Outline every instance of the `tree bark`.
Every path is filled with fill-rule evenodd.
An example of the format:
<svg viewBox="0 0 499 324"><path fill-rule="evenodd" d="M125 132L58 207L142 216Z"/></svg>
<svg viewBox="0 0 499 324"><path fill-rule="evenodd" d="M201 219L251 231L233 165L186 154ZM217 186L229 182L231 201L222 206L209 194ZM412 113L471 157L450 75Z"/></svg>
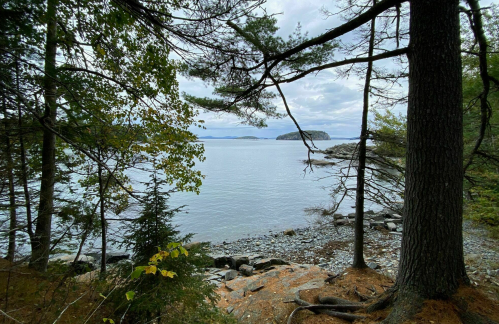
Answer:
<svg viewBox="0 0 499 324"><path fill-rule="evenodd" d="M468 281L465 269L463 253L462 218L463 177L462 98L462 74L460 50L459 0L436 1L432 0L415 0L411 2L410 32L411 36L409 55L409 89L407 131L407 153L404 217L404 224L399 272L396 284L399 290L399 295L412 294L423 299L433 299L448 298L455 293L460 283Z"/></svg>
<svg viewBox="0 0 499 324"><path fill-rule="evenodd" d="M51 229L53 211L54 191L55 173L56 169L55 150L55 137L54 133L47 129L43 129L43 135L42 158L42 172L40 188L40 197L36 227L32 243L32 251L30 263L30 267L39 271L45 272L47 267L50 247ZM44 85L45 107L44 111L43 122L53 127L55 124L57 115L56 98L57 87L56 80L56 63L57 41L57 12L58 0L47 0L47 7L46 15L47 23L47 29L45 55L45 70Z"/></svg>
<svg viewBox="0 0 499 324"><path fill-rule="evenodd" d="M107 222L105 216L105 199L104 195L105 191L103 181L102 168L100 164L98 164L98 175L99 189L100 209L101 231L101 243L102 247L101 264L101 276L105 275L106 271L106 264L107 256L106 258L107 248ZM98 155L99 161L102 161L101 149L99 146L98 151Z"/></svg>
<svg viewBox="0 0 499 324"><path fill-rule="evenodd" d="M5 258L13 263L16 249L16 237L17 217L15 192L14 181L14 175L13 173L14 165L12 157L12 151L11 146L8 116L5 99L5 96L3 99L3 108L5 133L4 137L5 143L5 153L9 195L9 223L8 246L7 254Z"/></svg>
<svg viewBox="0 0 499 324"><path fill-rule="evenodd" d="M367 267L365 262L363 253L364 249L364 231L363 227L364 217L365 176L366 156L366 143L368 135L367 128L369 105L370 84L373 65L373 61L369 61L367 67L363 96L363 107L361 131L358 156L359 156L357 175L356 200L355 233L354 250L354 254L352 267L358 269ZM374 49L375 29L375 17L371 21L371 26L368 53L368 57L372 57ZM376 5L376 0L373 0L373 6Z"/></svg>
<svg viewBox="0 0 499 324"><path fill-rule="evenodd" d="M26 152L24 144L23 116L22 112L21 101L17 97L18 124L19 132L19 148L20 152L21 172L21 179L23 187L25 202L27 225L27 232L29 236L31 242L34 236L33 229L31 206L31 199L28 184L28 171L26 159ZM18 59L16 59L16 90L20 93L20 74L19 63Z"/></svg>

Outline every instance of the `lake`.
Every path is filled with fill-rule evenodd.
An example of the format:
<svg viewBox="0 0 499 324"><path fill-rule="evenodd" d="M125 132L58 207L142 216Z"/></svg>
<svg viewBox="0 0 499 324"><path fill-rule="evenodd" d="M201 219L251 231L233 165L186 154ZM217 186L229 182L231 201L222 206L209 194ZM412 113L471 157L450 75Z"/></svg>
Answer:
<svg viewBox="0 0 499 324"><path fill-rule="evenodd" d="M188 213L179 213L174 219L182 233L195 233L194 240L220 242L233 240L251 235L258 235L285 229L308 226L311 219L303 210L308 207L331 204L330 192L323 187L334 185L334 178L320 179L328 176L334 171L333 167L314 167L313 172L303 171L306 166L303 162L307 157L307 150L301 141L209 139L204 141L206 161L197 166L206 177L203 182L200 195L182 192L173 194L169 201L171 207L187 205L185 209ZM321 150L341 143L352 142L347 140L332 140L328 141L317 141L316 146ZM347 213L354 212L352 200L345 200L339 212ZM323 154L312 154L312 158L321 159ZM366 209L372 207L366 203Z"/></svg>

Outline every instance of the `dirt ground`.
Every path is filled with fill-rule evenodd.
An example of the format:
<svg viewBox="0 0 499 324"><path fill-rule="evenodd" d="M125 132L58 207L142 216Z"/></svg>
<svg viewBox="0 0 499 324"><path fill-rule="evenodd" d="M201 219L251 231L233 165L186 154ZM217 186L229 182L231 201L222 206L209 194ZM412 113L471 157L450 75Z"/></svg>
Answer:
<svg viewBox="0 0 499 324"><path fill-rule="evenodd" d="M313 304L319 304L319 296L331 296L338 297L352 301L369 303L373 301L393 285L393 280L370 269L360 270L348 268L330 283L325 283L324 279L328 278L328 274L319 268L314 266L304 269L294 264L290 266L280 266L275 269L246 278L239 277L236 282L229 282L221 287L218 291L222 298L218 306L227 309L242 323L286 323L291 312L298 306L292 301L297 290L301 299ZM462 287L451 301L428 301L414 319L403 324L457 324L461 323L458 313L459 309L456 305L466 305L468 310L485 316L494 321L499 321L499 302L488 297L480 290L487 288ZM292 324L317 324L321 323L342 324L351 322L322 314L317 315L305 309L293 317ZM371 324L379 323L389 314L390 309L369 313L358 311L354 314L365 316L364 320L358 320L353 323ZM259 287L258 291L252 291L252 287Z"/></svg>

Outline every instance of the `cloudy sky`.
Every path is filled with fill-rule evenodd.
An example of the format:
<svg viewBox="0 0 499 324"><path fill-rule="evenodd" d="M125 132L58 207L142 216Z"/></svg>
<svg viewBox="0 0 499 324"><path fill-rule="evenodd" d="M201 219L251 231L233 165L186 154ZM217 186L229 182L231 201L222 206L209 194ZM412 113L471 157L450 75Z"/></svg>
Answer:
<svg viewBox="0 0 499 324"><path fill-rule="evenodd" d="M331 136L344 137L352 137L359 136L362 110L362 93L363 81L354 77L347 79L338 78L333 69L314 74L290 84L285 84L281 86L293 114L303 129L326 131ZM283 13L278 16L279 35L285 38L295 29L299 22L302 26L302 32L308 32L310 37L316 36L343 23L337 15L326 19L319 9L324 6L332 12L336 11L335 1L330 0L323 3L314 1L268 0L265 6L268 13ZM201 112L200 116L205 122L206 130L191 129L200 136L242 136L249 135L261 137L272 137L297 130L290 118L268 120L268 127L261 129L244 125L235 117L228 114L220 114ZM180 90L200 97L211 96L212 88L207 87L199 80L194 81L180 78ZM284 113L284 107L279 96L275 101L275 105ZM389 59L375 63L383 65L391 66ZM351 40L354 35L346 34L344 40ZM405 107L397 107L396 111L404 112ZM483 1L482 6L491 2Z"/></svg>

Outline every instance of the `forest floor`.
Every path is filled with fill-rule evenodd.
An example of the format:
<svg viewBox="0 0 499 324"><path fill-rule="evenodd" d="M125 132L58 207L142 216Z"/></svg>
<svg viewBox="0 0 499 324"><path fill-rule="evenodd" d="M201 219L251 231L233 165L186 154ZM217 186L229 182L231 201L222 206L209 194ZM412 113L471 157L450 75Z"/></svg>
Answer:
<svg viewBox="0 0 499 324"><path fill-rule="evenodd" d="M103 319L112 311L100 303L106 298L99 296L104 289L95 282L85 282L79 283L73 278L65 278L64 272L67 268L52 266L47 273L43 274L28 268L26 264L14 265L4 259L0 259L0 323L103 323Z"/></svg>
<svg viewBox="0 0 499 324"><path fill-rule="evenodd" d="M307 257L301 250L288 251L287 257L295 263L256 272L255 276L247 277L239 276L234 280L221 284L217 291L221 297L218 306L234 315L242 323L259 323L284 324L291 313L297 306L293 301L298 291L300 298L310 303L317 303L319 296L333 296L357 302L366 299L378 297L393 284L393 273L370 269L356 270L344 267L341 271L332 271L331 267L324 268L313 264L306 265L301 263L318 263L321 258L328 258L331 249L348 249L347 245L332 241L325 244L312 255ZM14 265L0 258L0 323L103 323L103 319L109 317L113 310L106 306L105 299L101 294L106 289L96 281L70 279L61 284L64 275L63 268L52 267L47 274L41 274L29 269L24 265ZM472 281L471 287L462 287L451 301L428 301L413 321L405 323L442 324L461 323L457 313L456 303L467 304L470 310L482 314L499 323L499 279L497 273L489 275L483 273L480 264L484 262L480 254L468 254L466 256L467 269ZM293 324L350 323L327 315L316 315L309 311L301 311L293 319ZM471 229L465 235L474 242L481 242L483 251L492 248L493 242L486 238L481 230ZM388 314L389 310L366 314L359 311L356 313L367 317L355 323L378 323ZM386 255L383 244L371 249L373 255ZM332 275L338 276L328 284L325 280ZM317 262L306 262L310 257ZM389 233L379 233L391 237ZM113 319L118 324L120 319Z"/></svg>

